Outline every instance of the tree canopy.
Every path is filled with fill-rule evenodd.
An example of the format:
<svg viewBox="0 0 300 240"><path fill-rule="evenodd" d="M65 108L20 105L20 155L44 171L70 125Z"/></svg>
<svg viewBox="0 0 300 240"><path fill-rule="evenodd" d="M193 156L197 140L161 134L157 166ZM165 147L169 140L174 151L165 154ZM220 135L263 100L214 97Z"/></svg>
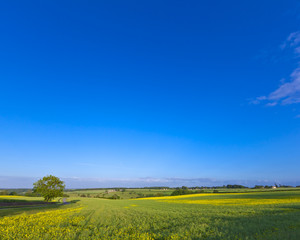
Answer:
<svg viewBox="0 0 300 240"><path fill-rule="evenodd" d="M44 177L33 184L34 186L34 192L40 193L44 198L44 201L49 202L52 200L57 197L61 197L63 196L63 192L65 188L65 186L64 182L59 179L59 178L52 175L50 175Z"/></svg>

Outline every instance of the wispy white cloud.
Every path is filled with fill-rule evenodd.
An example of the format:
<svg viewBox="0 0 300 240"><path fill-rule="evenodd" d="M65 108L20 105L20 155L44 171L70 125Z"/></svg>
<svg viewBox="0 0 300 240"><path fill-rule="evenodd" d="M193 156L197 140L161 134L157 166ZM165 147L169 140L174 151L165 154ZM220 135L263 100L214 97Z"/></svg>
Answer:
<svg viewBox="0 0 300 240"><path fill-rule="evenodd" d="M289 77L289 81L282 81L279 87L268 95L262 96L256 98L251 100L250 103L254 104L258 104L263 103L267 106L286 105L291 104L300 103L300 61L297 68L291 73ZM295 57L300 57L300 31L291 33L286 40L280 47L283 50L288 48L292 49Z"/></svg>
<svg viewBox="0 0 300 240"><path fill-rule="evenodd" d="M300 47L298 47L300 43L300 31L296 31L298 32L294 32L290 34L284 42L284 43L280 45L280 47L282 50L288 48L293 48L294 50L294 51L298 49Z"/></svg>
<svg viewBox="0 0 300 240"><path fill-rule="evenodd" d="M277 104L277 102L270 102L266 104L266 106L270 107L278 105Z"/></svg>
<svg viewBox="0 0 300 240"><path fill-rule="evenodd" d="M197 186L220 186L230 184L239 184L247 186L262 185L271 185L275 182L280 182L281 184L294 185L300 185L300 178L293 182L287 181L279 181L274 179L254 180L215 179L213 178L154 178L150 177L142 178L130 178L126 179L106 178L90 178L72 177L67 178L60 178L65 182L68 189L83 188L104 188L125 187L129 187L133 188L138 187L149 187L160 186L175 187L186 186L190 187ZM0 176L0 188L32 188L34 182L38 180L38 178L30 177L14 177Z"/></svg>

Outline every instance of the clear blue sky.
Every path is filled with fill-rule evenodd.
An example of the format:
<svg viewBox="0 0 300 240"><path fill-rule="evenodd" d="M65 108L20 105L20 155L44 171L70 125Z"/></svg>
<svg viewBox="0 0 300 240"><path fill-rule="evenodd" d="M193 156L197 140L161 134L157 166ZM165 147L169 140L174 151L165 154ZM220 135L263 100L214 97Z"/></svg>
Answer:
<svg viewBox="0 0 300 240"><path fill-rule="evenodd" d="M299 66L300 44L300 6L298 1L173 1L1 1L0 8L0 152L1 171L0 186L10 186L7 179L37 177L53 174L65 179L74 178L84 181L88 179L110 181L138 181L145 178L149 179L149 184L158 185L166 179L183 179L189 186L189 179L206 179L215 183L226 181L272 182L300 184L300 70Z"/></svg>

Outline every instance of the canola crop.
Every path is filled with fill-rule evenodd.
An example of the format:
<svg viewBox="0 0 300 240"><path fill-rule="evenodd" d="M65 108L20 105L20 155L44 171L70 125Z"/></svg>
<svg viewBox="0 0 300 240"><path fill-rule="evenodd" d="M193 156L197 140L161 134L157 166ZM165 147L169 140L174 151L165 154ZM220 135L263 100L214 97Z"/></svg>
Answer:
<svg viewBox="0 0 300 240"><path fill-rule="evenodd" d="M216 196L220 196L233 195L234 196L250 194L252 193L200 193L198 194L193 194L179 195L173 196L155 197L142 198L134 199L135 200L163 200L176 199L190 198L205 197Z"/></svg>
<svg viewBox="0 0 300 240"><path fill-rule="evenodd" d="M0 195L0 199L3 198L5 199L10 198L8 199L15 198L24 198L21 196L7 195Z"/></svg>
<svg viewBox="0 0 300 240"><path fill-rule="evenodd" d="M70 209L47 211L28 215L24 214L17 216L0 218L0 239L3 240L26 239L30 240L45 239L121 239L135 239L148 240L157 239L157 234L145 232L142 226L134 226L130 224L121 227L117 227L113 224L104 226L98 224L93 220L89 222L85 216L80 214L82 208L70 208ZM165 239L179 239L175 233ZM129 207L134 207L138 205L132 205Z"/></svg>
<svg viewBox="0 0 300 240"><path fill-rule="evenodd" d="M242 198L240 199L219 199L199 200L161 200L161 202L172 203L194 204L198 204L217 205L266 205L283 204L287 204L300 203L300 198L292 199L258 199L246 198Z"/></svg>
<svg viewBox="0 0 300 240"><path fill-rule="evenodd" d="M0 218L0 239L64 239L74 239L81 230L81 223L84 219L84 216L71 216L73 215L81 210L81 208L76 208L72 209L68 209L41 212L36 214L26 215L25 214L17 216Z"/></svg>
<svg viewBox="0 0 300 240"><path fill-rule="evenodd" d="M170 203L193 204L220 205L218 206L227 205L266 205L289 204L296 204L300 203L300 195L293 196L281 198L280 197L274 198L245 198L245 196L253 196L253 193L207 193L205 194L193 194L174 196L157 197L145 198L135 199L138 200L155 200L159 202ZM242 195L242 198L238 197Z"/></svg>
<svg viewBox="0 0 300 240"><path fill-rule="evenodd" d="M13 216L7 216L0 218L0 240L17 239L27 239L31 240L40 239L76 239L80 240L87 239L97 239L142 240L159 239L163 240L178 239L206 239L210 240L255 239L267 240L282 239L300 240L300 192L294 190L293 192L259 193L198 194L130 200L108 200L93 198L80 198L78 203L73 203L58 210L52 210L36 213L28 208L27 212L33 213ZM4 210L13 212L15 210Z"/></svg>

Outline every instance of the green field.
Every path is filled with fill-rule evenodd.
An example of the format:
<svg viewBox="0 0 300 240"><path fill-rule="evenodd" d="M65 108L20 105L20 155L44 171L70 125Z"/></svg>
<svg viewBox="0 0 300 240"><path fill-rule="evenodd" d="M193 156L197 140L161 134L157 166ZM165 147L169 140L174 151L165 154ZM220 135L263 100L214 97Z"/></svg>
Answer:
<svg viewBox="0 0 300 240"><path fill-rule="evenodd" d="M258 192L243 193L208 193L156 198L111 200L98 198L76 197L68 198L73 203L41 206L20 207L8 209L2 208L0 212L0 239L273 239L300 239L300 191L278 191ZM31 201L33 198L1 196L0 201L11 199Z"/></svg>
<svg viewBox="0 0 300 240"><path fill-rule="evenodd" d="M158 194L160 195L167 196L171 195L171 193L175 190L173 189L147 189L137 188L135 189L121 189L117 190L113 189L95 189L79 190L67 191L66 193L71 197L79 197L83 195L87 197L105 198L109 198L113 196L114 195L116 195L120 197L120 199L128 199L139 198L143 197L154 196Z"/></svg>
<svg viewBox="0 0 300 240"><path fill-rule="evenodd" d="M109 198L116 194L121 199L130 199L146 197L155 197L156 195L165 196L170 196L175 189L174 188L160 189L130 188L132 189L126 188L123 192L122 189L116 190L114 188L110 189L89 189L67 190L66 193L71 197L80 197L82 196L92 198ZM260 189L242 188L232 189L224 188L193 190L194 192L201 191L204 193L214 193L212 192L217 191L220 193L241 192L243 193L252 192L262 192L287 191L291 191L300 190L300 188L288 188L266 189Z"/></svg>

